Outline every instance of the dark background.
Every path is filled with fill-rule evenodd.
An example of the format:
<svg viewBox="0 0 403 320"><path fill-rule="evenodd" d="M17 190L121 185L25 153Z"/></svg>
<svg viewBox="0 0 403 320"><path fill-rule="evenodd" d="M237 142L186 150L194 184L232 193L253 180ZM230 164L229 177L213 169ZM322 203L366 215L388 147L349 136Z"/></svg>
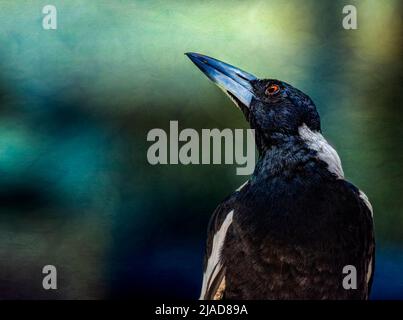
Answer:
<svg viewBox="0 0 403 320"><path fill-rule="evenodd" d="M377 259L372 299L403 299L403 294L402 133L402 1L193 1L52 1L58 11L58 30L42 30L42 11L45 1L14 1L2 0L0 6L0 298L98 299L103 298L197 298L201 286L203 250L208 219L217 204L248 178L235 175L235 165L176 165L152 166L147 163L146 152L151 143L146 141L147 132L153 128L169 129L169 120L178 120L180 128L247 128L242 115L222 93L200 73L182 53L196 51L224 60L262 77L278 78L294 85L313 97L321 116L324 134L339 152L347 178L367 193L374 207L377 242ZM42 266L53 263L58 269L58 291L42 290ZM347 4L355 4L358 11L358 30L342 29L342 7Z"/></svg>

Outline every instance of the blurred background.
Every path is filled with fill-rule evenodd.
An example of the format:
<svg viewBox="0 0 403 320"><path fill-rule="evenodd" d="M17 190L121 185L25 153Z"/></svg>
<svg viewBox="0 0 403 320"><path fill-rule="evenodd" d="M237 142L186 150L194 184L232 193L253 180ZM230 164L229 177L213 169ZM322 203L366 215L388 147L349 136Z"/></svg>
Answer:
<svg viewBox="0 0 403 320"><path fill-rule="evenodd" d="M377 243L376 268L372 299L403 299L403 275L402 116L402 1L298 1L152 1L51 1L57 8L58 30L42 30L42 9L49 1L22 1L0 0L0 299L197 298L201 287L203 251L208 220L216 205L248 178L235 175L235 165L148 165L146 152L151 143L146 141L147 132L153 128L169 129L169 120L178 120L180 128L248 128L242 115L232 104L182 53L189 51L200 52L231 63L258 76L276 78L289 82L310 95L316 103L321 116L323 133L339 152L347 178L366 192L374 206ZM58 270L58 290L42 290L42 266L54 264ZM342 29L342 7L353 3L358 9L358 30Z"/></svg>

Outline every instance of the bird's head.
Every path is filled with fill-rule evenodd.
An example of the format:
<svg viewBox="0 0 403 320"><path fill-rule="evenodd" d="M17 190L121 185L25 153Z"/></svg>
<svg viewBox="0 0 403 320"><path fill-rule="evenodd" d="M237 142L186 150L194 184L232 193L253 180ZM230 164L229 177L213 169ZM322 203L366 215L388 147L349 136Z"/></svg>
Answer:
<svg viewBox="0 0 403 320"><path fill-rule="evenodd" d="M298 135L299 128L304 124L309 127L312 131L320 131L320 119L315 106L310 97L294 87L282 81L271 79L259 79L253 75L231 65L204 55L196 53L185 53L195 63L198 68L227 94L242 111L250 125L256 132L256 141L259 152L267 149L276 144Z"/></svg>

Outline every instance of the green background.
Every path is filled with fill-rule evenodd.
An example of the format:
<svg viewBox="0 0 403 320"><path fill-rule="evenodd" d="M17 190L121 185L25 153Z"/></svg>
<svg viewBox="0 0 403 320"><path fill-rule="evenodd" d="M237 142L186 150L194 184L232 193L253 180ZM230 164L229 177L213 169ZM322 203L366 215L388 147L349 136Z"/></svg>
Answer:
<svg viewBox="0 0 403 320"><path fill-rule="evenodd" d="M310 95L317 105L322 121L323 133L339 152L347 178L367 193L374 207L377 242L377 262L373 298L403 298L402 137L402 1L396 1L192 1L51 1L57 8L58 30L42 30L42 9L49 1L0 1L0 298L74 298L149 297L197 298L200 289L202 257L208 218L218 203L247 178L235 175L235 165L150 166L146 161L147 132L153 128L163 128L168 131L170 120L178 120L181 128L248 128L244 118L227 97L205 78L182 53L190 51L200 52L230 63L261 77L277 78L292 84ZM47 264L56 265L59 276L58 291L42 290L42 267ZM358 30L342 29L342 7L347 4L355 4L358 11Z"/></svg>

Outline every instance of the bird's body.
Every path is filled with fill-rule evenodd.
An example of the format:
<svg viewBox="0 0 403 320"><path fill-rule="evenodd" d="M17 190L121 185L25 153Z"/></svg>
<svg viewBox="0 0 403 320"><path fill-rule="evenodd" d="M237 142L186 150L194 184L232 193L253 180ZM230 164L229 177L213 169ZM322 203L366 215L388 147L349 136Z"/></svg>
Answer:
<svg viewBox="0 0 403 320"><path fill-rule="evenodd" d="M374 267L374 238L372 216L372 209L365 194L345 179L340 160L336 152L321 135L319 118L311 100L300 91L280 81L249 79L251 86L248 91L254 93L250 101L247 92L240 95L230 86L227 92L244 112L247 119L256 132L256 141L259 153L259 159L254 172L247 183L222 202L214 212L209 224L201 299L367 299L370 291ZM346 266L353 266L356 271L356 288L345 288L344 281L346 275L343 271ZM217 59L210 63L209 57L202 56L206 64L213 65L221 72L234 79L231 73L235 68L229 71L222 66L216 67ZM274 85L277 91L272 95L270 91Z"/></svg>
<svg viewBox="0 0 403 320"><path fill-rule="evenodd" d="M262 157L255 173L244 187L233 194L217 208L212 218L209 229L210 236L216 234L228 214L232 212L231 224L228 228L222 248L221 261L225 278L225 288L224 297L230 299L360 299L367 298L372 273L373 235L367 235L366 231L372 227L371 212L360 196L360 191L341 177L337 177L328 170L328 165L317 157L317 153L306 147L302 140L298 146L294 146L287 151L272 150ZM357 287L364 290L345 290L342 285L345 275L342 271L345 265L354 265L357 269ZM206 251L206 266L212 252ZM295 160L284 161L284 159L293 159L293 154L300 154ZM214 298L211 293L203 298Z"/></svg>

